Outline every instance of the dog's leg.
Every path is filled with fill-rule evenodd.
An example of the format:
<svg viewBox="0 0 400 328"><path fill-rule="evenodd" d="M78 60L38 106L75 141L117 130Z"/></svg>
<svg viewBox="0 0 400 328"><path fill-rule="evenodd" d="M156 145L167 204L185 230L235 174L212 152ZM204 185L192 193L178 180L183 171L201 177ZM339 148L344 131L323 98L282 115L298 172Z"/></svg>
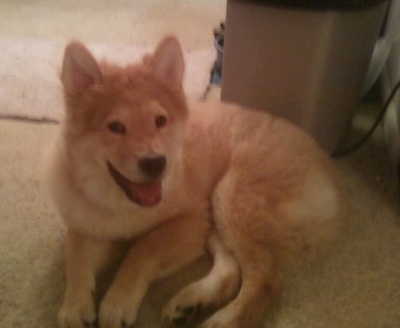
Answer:
<svg viewBox="0 0 400 328"><path fill-rule="evenodd" d="M268 199L263 193L265 188L263 184L258 184L258 181L246 181L242 175L238 175L234 172L230 172L220 182L214 195L213 204L216 228L223 243L239 265L242 281L239 293L234 300L203 323L201 328L253 328L262 326L265 313L272 303L281 293L282 283L281 270L288 240L287 232L280 222L279 217L273 216L280 214L271 212L271 207Z"/></svg>
<svg viewBox="0 0 400 328"><path fill-rule="evenodd" d="M189 216L170 220L162 224L141 237L138 241L133 244L127 254L110 288L100 306L99 320L101 328L113 328L130 327L136 320L139 307L150 283L166 275L191 262L205 253L205 248L210 226L206 216Z"/></svg>
<svg viewBox="0 0 400 328"><path fill-rule="evenodd" d="M213 234L210 239L208 245L209 250L213 258L213 266L209 274L202 279L188 286L178 293L163 309L163 316L166 320L178 325L186 323L192 317L198 314L201 309L212 308L217 308L224 305L237 294L240 284L240 271L238 265L233 257L225 248L217 234Z"/></svg>
<svg viewBox="0 0 400 328"><path fill-rule="evenodd" d="M67 328L94 327L96 319L95 305L93 295L95 288L95 273L92 248L93 246L90 240L80 235L70 232L67 233L65 249L65 259L66 289L63 304L59 312L58 319L60 327Z"/></svg>
<svg viewBox="0 0 400 328"><path fill-rule="evenodd" d="M241 252L241 254L237 253L235 255L239 260L242 277L242 284L239 292L236 298L224 308L218 311L201 325L201 328L238 328L247 327L249 328L262 327L264 317L266 311L277 297L280 295L282 283L279 268L275 266L273 256L267 249L263 248L257 251L258 254ZM250 261L242 257L253 257Z"/></svg>

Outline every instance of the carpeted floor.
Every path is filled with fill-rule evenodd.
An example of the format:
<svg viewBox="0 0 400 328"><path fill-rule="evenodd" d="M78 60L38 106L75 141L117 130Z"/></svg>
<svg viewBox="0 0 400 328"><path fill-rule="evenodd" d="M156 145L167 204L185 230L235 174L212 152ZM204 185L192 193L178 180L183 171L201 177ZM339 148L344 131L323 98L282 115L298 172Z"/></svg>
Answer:
<svg viewBox="0 0 400 328"><path fill-rule="evenodd" d="M2 60L0 64L0 118L28 118L32 120L59 121L63 114L63 97L59 77L65 41L38 40L34 38L20 37L0 37L0 56ZM188 99L195 100L202 100L209 84L211 70L215 57L215 51L211 45L205 49L184 50L184 55L186 66L186 72L183 86ZM145 55L149 53L154 49L130 45L130 46L112 43L90 43L85 44L99 61L105 60L109 62L124 65L140 62Z"/></svg>
<svg viewBox="0 0 400 328"><path fill-rule="evenodd" d="M332 255L323 262L303 267L289 279L282 299L267 319L266 327L277 328L336 328L340 327L365 328L400 328L400 218L398 210L397 185L386 156L382 135L379 130L372 140L353 155L336 161L350 189L350 201L352 210L339 242ZM0 124L0 260L0 327L45 328L55 327L55 317L61 301L64 285L61 257L61 245L64 228L48 203L41 186L41 160L43 152L58 125L53 124L25 122L1 119ZM33 38L40 41L64 42L73 36L88 42L133 44L142 47L152 46L165 32L173 32L179 35L185 48L196 50L212 46L212 29L224 16L225 2L221 0L194 0L86 1L68 0L54 2L50 0L18 1L0 1L0 37ZM201 261L164 281L159 282L151 290L140 313L138 327L160 327L159 309L178 287L206 272L207 262Z"/></svg>

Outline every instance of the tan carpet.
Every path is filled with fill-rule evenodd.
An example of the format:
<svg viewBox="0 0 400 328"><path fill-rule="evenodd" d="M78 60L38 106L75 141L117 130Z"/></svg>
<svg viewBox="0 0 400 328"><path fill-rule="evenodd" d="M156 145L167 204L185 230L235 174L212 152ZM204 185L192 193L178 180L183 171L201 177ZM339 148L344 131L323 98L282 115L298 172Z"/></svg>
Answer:
<svg viewBox="0 0 400 328"><path fill-rule="evenodd" d="M352 214L349 218L338 245L330 258L313 266L305 266L288 281L286 290L280 303L268 317L266 327L277 328L370 328L400 328L400 221L396 191L397 183L390 172L383 145L382 136L378 133L374 139L357 153L337 162L345 177L351 191ZM43 150L56 129L56 125L0 120L0 260L0 327L45 328L55 327L55 317L61 301L64 286L60 249L63 226L50 207L41 190L40 165ZM73 36L80 37L90 42L121 43L134 42L139 46L149 46L166 31L178 32L187 48L200 49L208 46L212 39L212 29L224 15L224 0L197 1L159 0L127 1L53 1L49 0L17 1L0 1L0 36L31 37L41 40L65 40ZM205 272L207 263L198 263L153 287L141 311L138 326L148 328L159 327L159 309L177 287Z"/></svg>
<svg viewBox="0 0 400 328"><path fill-rule="evenodd" d="M11 37L0 37L0 118L27 118L39 120L59 121L63 114L63 100L59 78L65 41L38 40L33 38ZM189 100L202 100L209 84L210 74L215 58L215 51L211 43L206 49L184 50L186 69L186 75L184 81L184 90ZM140 62L145 55L149 53L154 49L122 44L90 43L86 45L97 59L124 65Z"/></svg>

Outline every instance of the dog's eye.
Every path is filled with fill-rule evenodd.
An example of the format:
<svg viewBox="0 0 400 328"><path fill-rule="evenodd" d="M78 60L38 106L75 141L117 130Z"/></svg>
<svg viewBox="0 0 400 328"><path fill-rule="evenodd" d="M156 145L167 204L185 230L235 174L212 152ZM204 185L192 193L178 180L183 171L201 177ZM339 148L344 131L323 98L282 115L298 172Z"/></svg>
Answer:
<svg viewBox="0 0 400 328"><path fill-rule="evenodd" d="M160 115L155 118L155 125L157 128L161 128L165 126L167 123L167 118L165 116L161 115Z"/></svg>
<svg viewBox="0 0 400 328"><path fill-rule="evenodd" d="M107 127L111 132L115 134L119 134L121 135L125 134L126 130L125 126L118 122L112 122L108 124Z"/></svg>

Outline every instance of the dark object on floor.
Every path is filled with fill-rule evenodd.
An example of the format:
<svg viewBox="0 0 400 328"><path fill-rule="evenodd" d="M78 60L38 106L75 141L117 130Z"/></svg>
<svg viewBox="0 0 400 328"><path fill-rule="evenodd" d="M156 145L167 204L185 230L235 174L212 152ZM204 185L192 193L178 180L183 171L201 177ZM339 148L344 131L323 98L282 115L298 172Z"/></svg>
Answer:
<svg viewBox="0 0 400 328"><path fill-rule="evenodd" d="M215 61L212 69L210 78L210 82L217 85L220 85L222 80L222 69L223 57L224 43L225 23L221 22L219 27L214 29L213 34L214 32L214 44L217 54L216 61Z"/></svg>

